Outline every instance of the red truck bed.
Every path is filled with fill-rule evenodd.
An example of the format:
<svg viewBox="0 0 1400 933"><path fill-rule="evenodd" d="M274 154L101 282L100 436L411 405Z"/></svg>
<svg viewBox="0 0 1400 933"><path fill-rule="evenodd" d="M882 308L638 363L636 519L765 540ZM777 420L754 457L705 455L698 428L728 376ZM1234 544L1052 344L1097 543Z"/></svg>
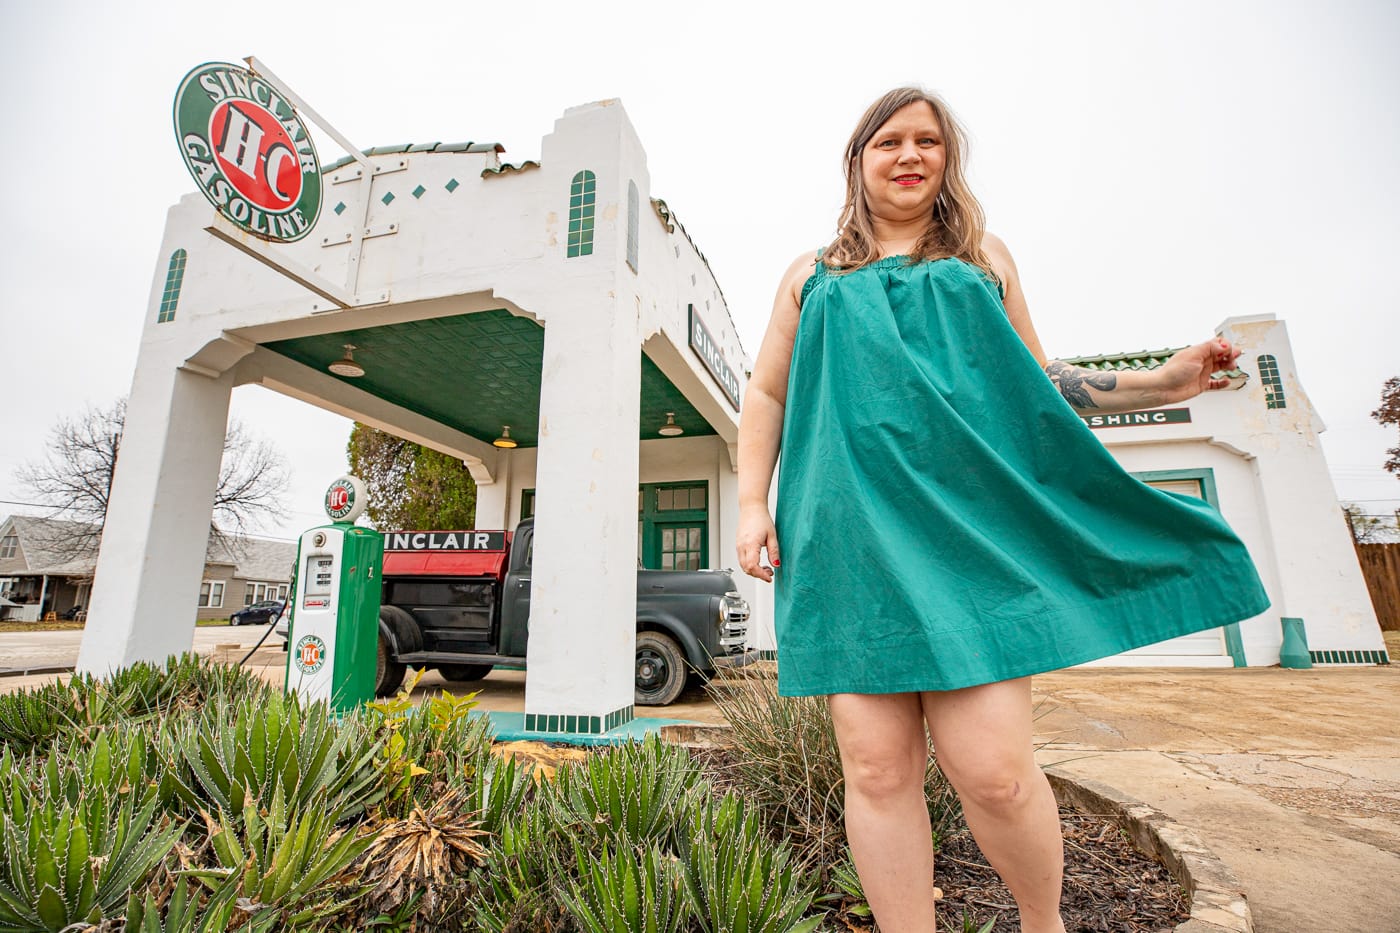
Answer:
<svg viewBox="0 0 1400 933"><path fill-rule="evenodd" d="M384 533L385 547L382 573L384 577L411 576L447 576L504 578L512 533L504 531L447 530L443 531L397 531Z"/></svg>

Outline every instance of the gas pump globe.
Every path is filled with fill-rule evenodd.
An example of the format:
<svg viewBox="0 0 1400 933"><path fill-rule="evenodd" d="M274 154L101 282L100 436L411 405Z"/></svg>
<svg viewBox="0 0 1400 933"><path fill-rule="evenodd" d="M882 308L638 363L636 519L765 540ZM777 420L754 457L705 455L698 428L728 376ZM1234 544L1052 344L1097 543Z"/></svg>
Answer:
<svg viewBox="0 0 1400 933"><path fill-rule="evenodd" d="M311 701L326 700L333 710L352 710L373 698L377 657L383 539L377 531L353 526L367 504L366 487L359 478L344 475L328 487L323 505L333 523L307 530L299 537L296 579L292 596L288 659L285 689Z"/></svg>

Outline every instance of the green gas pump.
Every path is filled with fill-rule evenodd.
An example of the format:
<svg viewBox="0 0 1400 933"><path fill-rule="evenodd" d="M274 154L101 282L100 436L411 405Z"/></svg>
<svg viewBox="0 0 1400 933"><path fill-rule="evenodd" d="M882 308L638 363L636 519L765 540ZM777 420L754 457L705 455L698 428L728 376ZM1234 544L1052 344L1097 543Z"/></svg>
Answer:
<svg viewBox="0 0 1400 933"><path fill-rule="evenodd" d="M299 537L296 578L292 595L288 658L285 689L311 701L326 700L333 710L349 711L374 698L383 543L380 533L353 525L367 504L366 487L360 479L346 475L333 482L326 492L325 508L333 523L307 530Z"/></svg>

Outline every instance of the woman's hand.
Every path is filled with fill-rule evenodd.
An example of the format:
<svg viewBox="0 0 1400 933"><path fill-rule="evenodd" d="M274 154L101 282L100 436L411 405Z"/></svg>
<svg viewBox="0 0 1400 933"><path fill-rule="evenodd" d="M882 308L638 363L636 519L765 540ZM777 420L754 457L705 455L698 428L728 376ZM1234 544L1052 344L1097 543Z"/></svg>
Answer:
<svg viewBox="0 0 1400 933"><path fill-rule="evenodd" d="M1157 386L1163 397L1161 405L1188 400L1208 390L1226 388L1231 384L1227 378L1215 378L1213 374L1233 369L1241 350L1222 338L1217 337L1176 352L1158 371Z"/></svg>
<svg viewBox="0 0 1400 933"><path fill-rule="evenodd" d="M741 569L747 574L770 583L774 577L773 567L781 566L775 526L765 504L740 508L736 548ZM761 551L766 548L772 567L761 564Z"/></svg>

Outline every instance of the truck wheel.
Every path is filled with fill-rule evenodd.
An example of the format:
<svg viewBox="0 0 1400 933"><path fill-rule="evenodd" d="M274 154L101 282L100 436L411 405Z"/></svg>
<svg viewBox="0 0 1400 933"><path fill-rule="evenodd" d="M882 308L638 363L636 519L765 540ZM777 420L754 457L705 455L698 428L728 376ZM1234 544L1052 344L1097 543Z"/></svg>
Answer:
<svg viewBox="0 0 1400 933"><path fill-rule="evenodd" d="M687 679L687 668L682 650L672 638L659 632L646 631L637 633L636 646L636 668L634 701L636 705L662 706L672 704L683 692Z"/></svg>
<svg viewBox="0 0 1400 933"><path fill-rule="evenodd" d="M444 679L451 682L463 682L478 681L488 675L493 669L493 665L479 664L439 664L437 668Z"/></svg>
<svg viewBox="0 0 1400 933"><path fill-rule="evenodd" d="M375 687L375 696L380 697L385 697L393 694L402 683L406 668L404 664L391 659L388 645L381 634L377 641Z"/></svg>

